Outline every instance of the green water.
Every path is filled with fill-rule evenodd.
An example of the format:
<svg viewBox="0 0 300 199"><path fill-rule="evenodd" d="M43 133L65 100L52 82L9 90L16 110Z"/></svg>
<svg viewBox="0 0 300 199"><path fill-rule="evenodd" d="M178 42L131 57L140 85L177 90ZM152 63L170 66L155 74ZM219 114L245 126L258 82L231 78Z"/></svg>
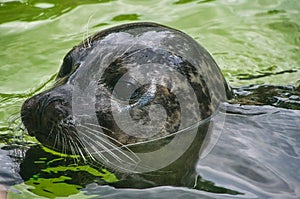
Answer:
<svg viewBox="0 0 300 199"><path fill-rule="evenodd" d="M84 38L105 28L128 22L139 21L151 21L167 25L183 31L192 36L211 53L221 69L227 81L234 87L263 84L268 84L286 86L300 85L300 0L294 0L160 0L145 1L129 0L97 0L78 1L38 0L34 1L24 0L17 1L9 0L0 0L0 135L6 135L10 133L10 122L13 116L18 115L22 102L28 97L50 85L62 62L64 55ZM1 140L1 146L5 146L5 142Z"/></svg>
<svg viewBox="0 0 300 199"><path fill-rule="evenodd" d="M0 7L0 92L1 96L0 127L6 126L5 121L10 114L18 110L14 105L19 105L20 96L26 96L42 86L57 72L64 56L69 49L81 41L87 36L107 27L132 21L153 21L174 27L188 33L203 45L213 56L222 70L226 78L232 86L256 84L294 85L299 80L300 68L300 22L300 2L296 0L230 0L208 1L172 1L168 0L146 1L27 1L9 1L1 0Z"/></svg>

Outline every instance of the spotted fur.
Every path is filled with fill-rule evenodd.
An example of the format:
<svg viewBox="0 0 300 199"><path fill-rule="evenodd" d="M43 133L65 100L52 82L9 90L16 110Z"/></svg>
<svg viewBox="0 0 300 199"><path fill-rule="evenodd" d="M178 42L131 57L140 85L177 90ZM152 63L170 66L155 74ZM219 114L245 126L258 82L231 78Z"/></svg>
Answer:
<svg viewBox="0 0 300 199"><path fill-rule="evenodd" d="M55 83L54 87L27 100L22 106L22 120L30 134L36 136L39 141L50 147L64 152L79 153L90 153L78 136L76 118L72 109L72 96L80 74L85 78L79 88L84 89L91 85L89 81L95 81L95 97L94 108L89 105L85 107L83 98L82 109L96 111L90 115L96 114L98 123L92 121L94 125L99 125L107 136L118 146L131 145L142 142L146 142L171 135L182 129L211 116L217 110L220 103L226 100L230 90L217 65L208 52L193 39L185 33L168 27L153 23L132 23L107 29L96 34L72 49L65 57ZM152 105L163 106L167 116L162 128L157 130L157 133L150 136L144 135L150 127L140 128L135 132L134 136L130 135L114 121L113 112L129 111L132 120L138 124L145 125L149 124L151 120L149 113ZM150 80L144 84L126 83L137 87L129 98L124 100L113 91L119 81L127 72L129 76L126 81L133 81L137 79L145 79ZM183 99L178 99L176 94L186 92ZM189 83L186 85L181 77ZM194 110L196 103L198 112ZM165 72L175 75L165 75ZM191 98L196 95L196 101ZM87 120L89 120L89 114L86 114ZM183 114L182 110L187 110ZM187 92L189 88L193 89ZM90 141L93 146L93 140Z"/></svg>

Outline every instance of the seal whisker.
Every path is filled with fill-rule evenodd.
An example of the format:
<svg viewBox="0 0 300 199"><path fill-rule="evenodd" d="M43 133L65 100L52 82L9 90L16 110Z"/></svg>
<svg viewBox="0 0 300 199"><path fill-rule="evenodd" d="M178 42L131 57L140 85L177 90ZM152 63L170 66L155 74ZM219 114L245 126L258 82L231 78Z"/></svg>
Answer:
<svg viewBox="0 0 300 199"><path fill-rule="evenodd" d="M60 149L60 152L63 153L64 153L63 148L64 150L64 145L62 145L63 143L63 139L60 131L58 131L57 136L57 142L55 147L57 147L57 149ZM62 147L59 148L60 145Z"/></svg>
<svg viewBox="0 0 300 199"><path fill-rule="evenodd" d="M63 141L64 137L63 139L64 136L62 127L59 125L58 127L58 131L57 136L58 134L57 144L57 148L62 145L61 151L62 149L62 151L60 152L65 153L65 148L64 150L65 146Z"/></svg>
<svg viewBox="0 0 300 199"><path fill-rule="evenodd" d="M86 125L85 127L92 131L96 133L102 133L101 135L102 135L108 139L110 139L120 145L119 147L113 145L114 149L112 150L116 150L126 156L129 160L133 161L135 166L138 165L139 162L141 162L140 158L130 149L126 146L121 143L117 140L111 137L110 137L102 132L101 132L102 128L105 129L106 129L111 132L114 133L114 132L104 127L95 125L95 124L90 123L86 123ZM133 155L135 157L132 157L137 159L135 160L133 160L130 156L125 153L122 152L122 148L129 152L129 154ZM140 168L144 168L142 169L151 171L151 168L138 166ZM89 128L88 125L89 125L94 128L99 128L99 131L98 131L94 129ZM106 141L108 140L103 140ZM108 144L110 143L105 143ZM123 159L122 161L124 161Z"/></svg>
<svg viewBox="0 0 300 199"><path fill-rule="evenodd" d="M59 145L58 141L59 143L59 131L55 136L54 143L53 144L53 148L57 147L55 146L58 145L59 147L58 143Z"/></svg>
<svg viewBox="0 0 300 199"><path fill-rule="evenodd" d="M91 159L93 161L97 162L93 155L91 153L88 149L87 147L84 147L85 152L86 152ZM82 138L82 139L84 142L82 143L86 142L87 143L85 139L86 138ZM83 143L83 145L84 145L84 144Z"/></svg>
<svg viewBox="0 0 300 199"><path fill-rule="evenodd" d="M140 41L140 39L136 39L135 42L134 42L120 55L123 56L126 58L126 56L124 56L130 49Z"/></svg>
<svg viewBox="0 0 300 199"><path fill-rule="evenodd" d="M77 135L76 133L72 135L75 137L73 137L69 135L69 141L70 139L69 143L72 144L74 149L72 153L75 155L80 155L83 159L85 163L86 161L86 159L84 154L81 148L78 144L81 144L79 145L84 146L84 141L83 143L82 138L80 138L79 139L78 134ZM85 148L87 147L83 147L83 150L88 154L86 155L91 156L89 153L89 151ZM78 153L75 152L77 151Z"/></svg>
<svg viewBox="0 0 300 199"><path fill-rule="evenodd" d="M95 146L99 146L104 150L99 150L99 148L95 148L95 152L98 153L106 152L110 154L112 156L117 160L120 162L124 161L118 156L114 153L116 151L120 153L126 157L127 158L128 158L135 163L137 162L131 158L115 146L112 144L108 142L99 136L96 136L101 139L95 141L87 135L84 134L84 136L94 143L95 143ZM86 132L86 131L83 133L89 133L87 134L93 135L95 135L90 132ZM113 147L113 149L108 148L110 147ZM108 147L104 145L104 144L108 145ZM100 140L101 142L98 141Z"/></svg>
<svg viewBox="0 0 300 199"><path fill-rule="evenodd" d="M50 131L47 137L46 136L46 140L50 140L49 139L53 132L55 127L55 123L53 123L51 127Z"/></svg>
<svg viewBox="0 0 300 199"><path fill-rule="evenodd" d="M82 138L83 142L82 142L84 146L85 144L83 143L89 144L90 148L92 148L95 153L98 154L99 157L106 162L109 162L107 158L106 157L101 154L103 153L99 153L98 150L95 145L91 145L90 142L89 141L91 141L91 142L95 142L94 140L89 138L90 137L86 137L90 140L88 141L87 140L86 141L84 137ZM86 147L84 147L85 150L93 161L97 162L94 156L91 152L93 150L90 150Z"/></svg>
<svg viewBox="0 0 300 199"><path fill-rule="evenodd" d="M101 162L97 161L97 162L101 164L103 164L109 167L114 170L124 171L129 172L134 172L134 170L132 169L128 169L123 166L126 166L122 164L123 162L128 163L124 161L123 161L115 163L111 161L105 156L104 157L103 153L99 152L97 148L93 144L91 147L94 151L104 163L100 161ZM136 165L134 165L134 168L136 168ZM92 139L91 141L93 142ZM107 164L104 164L105 163Z"/></svg>
<svg viewBox="0 0 300 199"><path fill-rule="evenodd" d="M108 136L102 132L100 131L105 130L113 134L115 133L111 130L105 127L100 125L96 125L92 123L87 122L85 123L86 127L89 126L95 128L99 128L99 131L96 131L102 134L110 139L114 139ZM118 144L122 145L119 141L115 140L112 141L116 141Z"/></svg>
<svg viewBox="0 0 300 199"><path fill-rule="evenodd" d="M124 56L124 59L135 54L137 54L142 51L148 48L146 47L142 48L139 48L141 49L135 50L136 51L130 53L130 54L125 55L125 53L129 51L130 50L127 50L121 55ZM133 45L129 48L127 49L130 49Z"/></svg>
<svg viewBox="0 0 300 199"><path fill-rule="evenodd" d="M65 154L68 154L70 150L71 151L72 151L71 147L68 143L69 139L68 140L69 135L68 134L64 134L63 136L64 140L63 138L65 146L64 148Z"/></svg>
<svg viewBox="0 0 300 199"><path fill-rule="evenodd" d="M64 151L65 146L63 140L64 139L62 134L60 130L58 133L58 138L57 147L59 150L59 146L63 146L61 148L61 152L64 153L65 153L65 149Z"/></svg>
<svg viewBox="0 0 300 199"><path fill-rule="evenodd" d="M85 163L86 161L86 159L83 153L81 148L78 146L77 142L74 142L75 149L78 151L78 155L80 155L84 161ZM83 149L86 150L86 148Z"/></svg>
<svg viewBox="0 0 300 199"><path fill-rule="evenodd" d="M70 136L68 136L68 140L67 141L70 149L71 155L76 155L76 154L71 141L73 141L72 137Z"/></svg>
<svg viewBox="0 0 300 199"><path fill-rule="evenodd" d="M71 139L68 139L68 144L70 149L71 155L74 155L74 151L73 147L71 143ZM74 162L75 165L76 163L75 158L72 158Z"/></svg>
<svg viewBox="0 0 300 199"><path fill-rule="evenodd" d="M65 136L66 136L66 135L62 133L62 131L59 133L62 134L61 138L62 146L63 146L62 151L64 154L68 154L67 153L66 146L67 148L66 144L67 144Z"/></svg>
<svg viewBox="0 0 300 199"><path fill-rule="evenodd" d="M129 171L129 169L123 167L127 167L130 166L130 168L134 167L135 168L140 161L137 157L132 151L132 153L137 160L135 160L117 147L111 143L108 142L100 136L98 135L94 135L94 133L89 131L93 131L93 129L90 129L86 127L83 132L83 136L88 139L89 142L87 142L94 153L98 155L100 159L109 164L122 169L123 170L127 170ZM115 163L114 163L110 160L112 158L117 162ZM93 137L97 136L97 140L93 139L92 137ZM93 144L91 146L91 143L95 143ZM132 169L130 169L131 173ZM121 164L122 166L119 165Z"/></svg>
<svg viewBox="0 0 300 199"><path fill-rule="evenodd" d="M75 145L76 142L74 140L71 136L69 136L69 140L68 140L70 147L72 155L74 155L74 159L73 157L74 161L74 164L77 164L79 161L76 151L77 149Z"/></svg>
<svg viewBox="0 0 300 199"><path fill-rule="evenodd" d="M74 134L74 136L76 139L77 140L72 139L75 141L74 144L75 146L76 144L77 151L80 153L77 155L81 155L81 156L84 160L85 162L86 160L84 153L85 152L87 156L88 156L93 160L91 161L96 161L90 152L87 148L86 146L85 148L85 143L88 143L85 139L84 137L79 137L78 134ZM78 145L79 143L81 146L81 147ZM84 151L84 152L82 151L83 149Z"/></svg>
<svg viewBox="0 0 300 199"><path fill-rule="evenodd" d="M93 16L94 15L91 15L88 20L86 27L86 31L87 32L83 33L83 42L84 48L90 48L91 46L91 38L89 36L89 25L91 20ZM87 43L87 47L86 45Z"/></svg>
<svg viewBox="0 0 300 199"><path fill-rule="evenodd" d="M127 150L130 154L134 155L135 158L137 158L137 160L133 160L131 157L126 154L121 154L124 155L134 163L132 164L131 165L135 168L139 168L145 171L152 171L152 169L151 167L141 166L137 164L142 161L140 159L132 150L131 150L126 146L132 146L136 144L132 144L124 145L117 140L116 140L100 131L103 129L107 130L113 133L115 133L109 129L105 128L106 127L96 125L92 123L88 123L87 121L86 126L81 126L86 128L89 130L94 132L98 134L100 133L105 137L112 140L118 144L120 144L120 147L115 148L112 150L116 150L119 152L124 153L118 148L123 148ZM99 130L98 132L97 130L87 127L90 126L94 128L98 128ZM149 142L148 140L147 142L142 142L137 144L143 144ZM133 172L133 169L129 170L126 171ZM166 137L173 136L171 135L167 135L169 136L164 136ZM119 163L121 163L125 160L121 160L121 162ZM102 139L104 138L100 137L98 138ZM158 138L154 140L159 140L159 138ZM120 168L124 170L124 168L122 167ZM84 136L88 136L86 135L84 134ZM117 147L115 146L113 145L113 147ZM87 138L91 139L88 137L87 137ZM129 163L127 162L126 162L127 164ZM179 132L181 132L180 130ZM85 133L87 133L86 131ZM105 139L104 141L106 141ZM108 144L107 142L106 144ZM117 167L119 167L118 165Z"/></svg>
<svg viewBox="0 0 300 199"><path fill-rule="evenodd" d="M138 161L140 161L139 157L135 155L135 153L127 147L117 140L107 135L102 132L102 129L108 130L113 133L114 133L114 132L102 126L97 126L91 123L86 123L86 126L81 126L88 129L89 130L98 134L99 133L106 138L111 140L115 142L120 145L120 147L114 146L116 145L110 144L112 145L114 149L123 148L127 150L129 152L134 155L134 157L138 159ZM99 131L96 130L88 127L88 125L89 125L93 127L99 128ZM104 139L103 138L99 136L100 139ZM128 158L130 158L129 156Z"/></svg>

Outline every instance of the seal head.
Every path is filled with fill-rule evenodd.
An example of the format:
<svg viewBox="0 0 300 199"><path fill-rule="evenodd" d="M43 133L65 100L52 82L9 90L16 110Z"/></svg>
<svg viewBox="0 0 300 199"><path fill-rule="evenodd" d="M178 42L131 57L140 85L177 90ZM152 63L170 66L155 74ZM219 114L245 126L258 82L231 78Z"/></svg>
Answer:
<svg viewBox="0 0 300 199"><path fill-rule="evenodd" d="M218 108L221 102L226 101L230 90L217 65L208 52L194 40L183 32L158 24L145 22L126 24L107 29L96 34L74 48L66 55L53 87L26 100L21 109L22 120L30 135L34 136L43 144L58 151L66 153L79 154L83 156L99 157L102 161L111 162L108 157L116 159L122 156L128 161L132 161L136 163L134 155L130 156L127 152L151 152L162 148L175 140L176 135L194 125L209 118ZM116 148L127 148L125 152Z"/></svg>

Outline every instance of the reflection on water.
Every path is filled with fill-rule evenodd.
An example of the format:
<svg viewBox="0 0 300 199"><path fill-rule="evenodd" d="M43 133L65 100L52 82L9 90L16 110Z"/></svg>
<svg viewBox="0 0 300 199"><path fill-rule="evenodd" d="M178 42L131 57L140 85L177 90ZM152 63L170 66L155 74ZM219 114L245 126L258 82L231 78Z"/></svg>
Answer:
<svg viewBox="0 0 300 199"><path fill-rule="evenodd" d="M46 1L42 2L37 0L29 1L8 1L4 3L0 3L1 8L0 11L0 15L6 17L1 17L0 24L3 23L13 21L35 21L49 19L53 19L57 17L70 11L80 5L89 4L102 3L106 3L115 0L88 0L74 1L70 0L58 1L56 2L51 0L48 4ZM11 8L16 11L11 13ZM15 12L19 14L16 15Z"/></svg>
<svg viewBox="0 0 300 199"><path fill-rule="evenodd" d="M246 104L257 105L270 105L275 107L279 107L289 109L300 110L300 93L295 87L291 86L279 86L265 85L261 86L257 85L252 85L252 86L240 88L235 90L236 94L240 96L236 99L232 100L232 103Z"/></svg>
<svg viewBox="0 0 300 199"><path fill-rule="evenodd" d="M215 131L222 131L221 135L217 143L209 155L199 161L198 168L199 173L205 178L215 182L219 182L222 186L235 189L247 195L247 198L253 197L262 198L297 198L299 195L299 175L294 175L299 172L297 168L300 164L300 151L298 147L300 138L299 132L300 126L300 112L295 110L289 110L267 106L243 106L233 105L227 107L226 124L223 129L221 128ZM219 173L223 174L221 180Z"/></svg>

